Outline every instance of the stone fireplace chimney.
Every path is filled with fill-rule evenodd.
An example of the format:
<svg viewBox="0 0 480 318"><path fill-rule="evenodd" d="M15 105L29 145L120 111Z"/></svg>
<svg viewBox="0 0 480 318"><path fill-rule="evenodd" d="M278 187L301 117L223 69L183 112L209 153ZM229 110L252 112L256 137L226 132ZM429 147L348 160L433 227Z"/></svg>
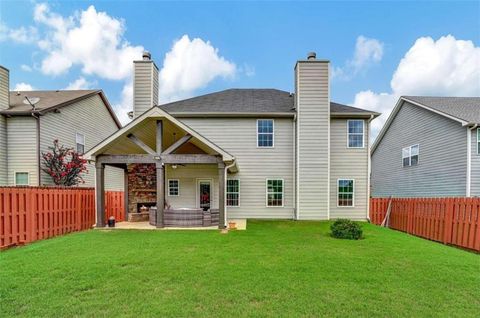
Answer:
<svg viewBox="0 0 480 318"><path fill-rule="evenodd" d="M137 117L154 106L158 104L158 68L151 58L151 54L146 51L142 55L142 60L134 61L133 96L133 118Z"/></svg>

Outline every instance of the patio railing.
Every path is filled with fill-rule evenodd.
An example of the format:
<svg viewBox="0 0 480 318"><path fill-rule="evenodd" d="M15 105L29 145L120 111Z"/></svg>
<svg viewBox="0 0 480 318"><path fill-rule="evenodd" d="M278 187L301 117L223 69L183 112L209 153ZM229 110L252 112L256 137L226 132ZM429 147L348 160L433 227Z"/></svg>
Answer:
<svg viewBox="0 0 480 318"><path fill-rule="evenodd" d="M67 188L45 187L0 187L0 249L10 246L23 244L68 233L92 228L95 222L95 192L93 188ZM124 193L119 191L107 191L105 201L106 218L113 216L119 221L124 221Z"/></svg>

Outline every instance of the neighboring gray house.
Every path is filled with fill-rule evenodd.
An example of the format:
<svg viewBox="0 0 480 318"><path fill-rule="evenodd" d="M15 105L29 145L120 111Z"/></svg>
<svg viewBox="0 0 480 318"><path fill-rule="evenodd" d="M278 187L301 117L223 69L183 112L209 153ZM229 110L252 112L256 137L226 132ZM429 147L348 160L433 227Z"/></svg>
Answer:
<svg viewBox="0 0 480 318"><path fill-rule="evenodd" d="M480 196L480 117L480 97L445 97L403 96L399 100L372 147L371 151L372 161L372 196L379 197L393 196L402 197Z"/></svg>
<svg viewBox="0 0 480 318"><path fill-rule="evenodd" d="M85 155L97 164L97 210L98 226L103 226L102 179L104 168L110 165L122 166L128 170L128 214L138 213L142 205L156 205L159 209L150 221L158 226L165 226L166 214L175 210L181 214L196 209L219 210L221 228L226 225L226 219L271 218L307 220L341 218L364 220L368 219L369 191L369 129L371 120L377 117L378 113L330 102L329 61L316 59L314 52L296 63L294 83L295 94L274 89L231 89L158 106L158 69L147 52L142 61L135 61L133 121L94 147Z"/></svg>
<svg viewBox="0 0 480 318"><path fill-rule="evenodd" d="M119 129L121 125L116 117L105 96L101 90L81 90L33 91L9 92L9 71L0 65L0 186L26 186L53 185L51 177L41 170L41 153L48 151L48 147L53 145L53 140L58 139L61 144L82 151L87 150ZM122 169L108 167L106 182L107 189L116 190L123 190L124 178ZM88 173L82 175L86 183L80 186L94 187L94 165L88 165ZM34 102L35 109L29 104L24 103L27 97Z"/></svg>

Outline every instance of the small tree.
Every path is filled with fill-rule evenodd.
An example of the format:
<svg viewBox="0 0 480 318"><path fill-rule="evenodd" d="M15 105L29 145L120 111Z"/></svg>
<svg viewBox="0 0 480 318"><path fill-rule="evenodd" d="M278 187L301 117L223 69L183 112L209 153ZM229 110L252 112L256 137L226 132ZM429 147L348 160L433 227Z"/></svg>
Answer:
<svg viewBox="0 0 480 318"><path fill-rule="evenodd" d="M80 174L87 172L86 163L88 162L77 152L72 148L68 148L59 144L58 140L53 140L53 147L49 147L49 151L42 154L43 163L44 167L41 169L49 175L50 175L53 181L56 185L67 186L74 186L85 182Z"/></svg>

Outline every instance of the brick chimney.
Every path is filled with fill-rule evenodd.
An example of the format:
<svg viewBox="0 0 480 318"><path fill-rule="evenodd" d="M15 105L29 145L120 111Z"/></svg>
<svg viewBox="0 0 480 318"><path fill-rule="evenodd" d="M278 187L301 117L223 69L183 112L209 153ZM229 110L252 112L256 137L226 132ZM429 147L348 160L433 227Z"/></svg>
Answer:
<svg viewBox="0 0 480 318"><path fill-rule="evenodd" d="M152 107L158 105L158 69L154 62L151 58L151 54L146 51L142 55L142 60L134 61L133 99L133 118L136 118Z"/></svg>

